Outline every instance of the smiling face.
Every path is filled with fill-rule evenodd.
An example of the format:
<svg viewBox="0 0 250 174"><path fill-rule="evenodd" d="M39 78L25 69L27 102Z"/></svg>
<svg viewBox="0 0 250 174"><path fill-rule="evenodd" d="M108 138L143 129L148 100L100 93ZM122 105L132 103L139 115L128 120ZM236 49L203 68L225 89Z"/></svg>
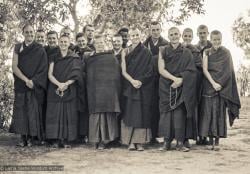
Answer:
<svg viewBox="0 0 250 174"><path fill-rule="evenodd" d="M69 37L63 36L61 36L59 40L59 47L62 52L64 51L64 52L68 51L68 47L70 46L70 41Z"/></svg>
<svg viewBox="0 0 250 174"><path fill-rule="evenodd" d="M132 28L129 32L129 36L131 41L133 45L138 45L141 41L141 31L137 28L133 29Z"/></svg>
<svg viewBox="0 0 250 174"><path fill-rule="evenodd" d="M96 51L97 52L101 52L105 50L105 46L104 37L102 36L98 37L96 37L95 40L94 44Z"/></svg>
<svg viewBox="0 0 250 174"><path fill-rule="evenodd" d="M210 39L210 40L212 44L213 48L217 49L221 46L222 40L222 35L220 34L211 34Z"/></svg>
<svg viewBox="0 0 250 174"><path fill-rule="evenodd" d="M170 28L168 32L168 37L171 44L175 44L179 43L181 35L179 29L174 27L172 28Z"/></svg>
<svg viewBox="0 0 250 174"><path fill-rule="evenodd" d="M82 37L78 37L76 41L78 46L80 47L78 48L85 48L87 45L87 40L83 35Z"/></svg>
<svg viewBox="0 0 250 174"><path fill-rule="evenodd" d="M193 32L191 31L184 31L182 37L184 42L188 44L192 44L191 43L193 39Z"/></svg>
<svg viewBox="0 0 250 174"><path fill-rule="evenodd" d="M36 42L44 46L45 44L45 32L41 31L42 32L37 32L36 35Z"/></svg>
<svg viewBox="0 0 250 174"><path fill-rule="evenodd" d="M112 43L114 50L118 50L122 48L123 41L121 36L114 36L112 40Z"/></svg>
<svg viewBox="0 0 250 174"><path fill-rule="evenodd" d="M58 41L57 34L49 34L48 36L47 34L48 45L51 47L56 47L58 43Z"/></svg>
<svg viewBox="0 0 250 174"><path fill-rule="evenodd" d="M29 43L33 42L35 35L33 27L29 25L27 25L23 30L23 35L25 39L25 42Z"/></svg>
<svg viewBox="0 0 250 174"><path fill-rule="evenodd" d="M155 24L157 25L151 25L151 28L150 29L152 38L158 39L161 35L162 29L161 30L161 25L159 24Z"/></svg>

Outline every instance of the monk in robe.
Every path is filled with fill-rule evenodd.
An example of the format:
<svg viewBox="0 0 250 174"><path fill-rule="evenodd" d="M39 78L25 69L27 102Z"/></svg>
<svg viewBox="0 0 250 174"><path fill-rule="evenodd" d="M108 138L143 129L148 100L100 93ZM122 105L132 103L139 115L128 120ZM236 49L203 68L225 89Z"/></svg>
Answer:
<svg viewBox="0 0 250 174"><path fill-rule="evenodd" d="M80 112L79 111L78 128L78 137L81 143L87 143L88 141L88 137L89 131L88 133L89 127L89 118L87 102L87 90L85 85L83 91L78 91L83 93L79 95L85 95L82 98L80 105L82 106ZM82 65L83 65L83 73L86 74L85 61L86 55L93 51L87 46L87 40L84 34L85 33L78 33L76 36L76 42L75 53L80 57ZM85 74L84 77L84 82L85 80Z"/></svg>
<svg viewBox="0 0 250 174"><path fill-rule="evenodd" d="M203 74L202 67L202 56L199 50L191 43L193 39L193 30L190 28L185 28L183 31L182 37L183 41L182 46L190 50L193 56L194 61L196 66L197 72L196 94L197 98L197 104L195 110L195 115L193 115L191 119L187 119L187 123L186 121L187 126L186 127L190 128L191 131L186 131L186 138L184 144L186 147L190 148L190 144L188 140L188 139L192 139L196 140L198 135L198 103L200 102L201 94L201 82Z"/></svg>
<svg viewBox="0 0 250 174"><path fill-rule="evenodd" d="M212 45L208 38L209 33L208 28L206 25L200 25L197 30L197 34L199 38L199 41L196 47L200 52L202 56L205 49L213 47L212 46ZM202 83L199 84L201 85L197 92L199 93L198 99L199 97L198 106L198 123L199 125L199 121L201 109L200 101L201 103L201 95ZM203 137L203 139L199 136L196 143L198 145L206 145L211 144L211 141L207 141L207 137ZM200 76L198 78L199 81L202 81L203 78L205 78L203 74L199 73ZM200 127L198 124L198 128Z"/></svg>
<svg viewBox="0 0 250 174"><path fill-rule="evenodd" d="M48 62L50 62L49 58L54 56L51 55L56 54L57 54L61 51L60 50L58 46L58 33L55 31L49 31L47 34L47 45L45 46L44 47L48 57Z"/></svg>
<svg viewBox="0 0 250 174"><path fill-rule="evenodd" d="M159 22L152 22L150 26L150 35L143 44L151 51L154 61L154 88L153 93L154 91L153 98L153 103L152 107L153 109L152 113L151 128L152 134L152 138L151 142L153 143L157 142L156 139L158 136L158 130L160 114L159 109L159 78L158 65L158 61L159 47L163 46L168 45L168 41L164 39L161 35L162 30L161 25Z"/></svg>
<svg viewBox="0 0 250 174"><path fill-rule="evenodd" d="M120 65L121 63L121 54L123 49L122 45L123 43L122 36L119 34L115 34L112 39L113 50L114 54L118 60L119 62Z"/></svg>
<svg viewBox="0 0 250 174"><path fill-rule="evenodd" d="M46 36L45 31L41 28L40 28L36 31L36 35L35 38L36 42L42 45L43 46L45 46L46 42Z"/></svg>
<svg viewBox="0 0 250 174"><path fill-rule="evenodd" d="M237 87L235 76L233 63L230 51L221 45L222 39L222 35L219 30L212 31L210 36L210 40L212 44L212 48L206 49L203 56L203 71L206 78L203 79L202 101L201 104L201 113L199 135L202 137L210 137L212 140L212 145L211 149L218 149L219 142L219 138L227 138L226 110L227 108L229 118L230 126L232 126L235 118L239 118L239 110L241 106L239 97Z"/></svg>
<svg viewBox="0 0 250 174"><path fill-rule="evenodd" d="M46 125L46 139L55 139L58 141L52 145L55 147L63 147L67 148L71 147L70 144L71 141L76 140L77 136L78 112L80 108L78 102L82 96L78 94L78 90L83 87L83 74L82 65L78 55L70 53L68 50L70 43L70 39L68 35L62 35L59 40L59 46L60 50L59 54L53 55L50 59L51 61L49 67L49 80L50 82L48 87L47 100Z"/></svg>
<svg viewBox="0 0 250 174"><path fill-rule="evenodd" d="M106 51L105 48L104 36L100 35L96 35L94 44L95 52L88 57L85 61L86 62L87 82L88 103L89 115L89 141L95 144L95 148L99 150L103 150L106 146L106 144L114 140L118 137L118 118L121 111L120 108L119 98L120 88L120 66L118 61L112 52L113 51Z"/></svg>
<svg viewBox="0 0 250 174"><path fill-rule="evenodd" d="M128 150L134 150L143 151L144 149L143 145L149 142L151 138L151 123L152 109L153 81L153 59L149 49L145 47L141 41L141 31L137 28L132 28L129 32L129 36L131 40L132 45L125 50L122 54L122 73L125 79L123 83L123 96L124 100L122 115L121 140L123 144L129 145Z"/></svg>
<svg viewBox="0 0 250 174"><path fill-rule="evenodd" d="M84 34L85 33L77 33L76 37L76 41L75 39L76 43L75 50L74 50L80 57L82 61L84 57L84 53L85 55L86 53L94 51L95 50L93 50L87 46L87 39Z"/></svg>
<svg viewBox="0 0 250 174"><path fill-rule="evenodd" d="M87 45L90 49L95 50L94 43L94 37L95 29L93 25L89 24L87 24L87 25L83 27L83 34L84 32L86 39L87 37Z"/></svg>
<svg viewBox="0 0 250 174"><path fill-rule="evenodd" d="M121 66L121 56L123 48L122 47L123 42L122 37L120 34L115 34L112 38L113 52L118 61L120 66ZM116 141L112 142L114 143L109 145L120 145L120 140L121 136L120 138L121 132L121 117L119 117L118 122L118 130L119 134L118 134L119 136ZM123 104L122 91L120 91L119 98L121 109L122 111ZM122 76L120 82L121 83L121 87L123 86L122 83L123 85L123 80L124 80ZM120 71L121 73L121 69L120 67Z"/></svg>
<svg viewBox="0 0 250 174"><path fill-rule="evenodd" d="M119 33L122 37L123 42L122 47L123 48L127 48L128 46L128 32L129 32L128 28L124 27L122 28L118 31L118 35Z"/></svg>
<svg viewBox="0 0 250 174"><path fill-rule="evenodd" d="M44 139L44 134L42 116L42 105L44 101L44 94L47 88L47 74L48 70L47 65L47 58L46 53L43 47L39 44L34 41L35 35L34 30L32 26L27 23L23 28L23 35L25 39L23 43L16 44L14 49L12 67L14 78L14 88L15 96L13 110L13 116L10 128L11 133L21 134L21 142L17 144L22 147L27 146L32 146L32 140L36 137L40 140Z"/></svg>
<svg viewBox="0 0 250 174"><path fill-rule="evenodd" d="M159 105L161 114L159 124L159 136L164 138L164 142L160 150L170 150L172 140L175 139L177 140L177 145L176 150L186 152L190 150L184 146L183 143L186 137L186 131L189 131L189 129L186 125L187 120L193 117L196 103L196 69L192 54L190 50L182 46L179 41L181 36L179 29L175 27L171 27L168 32L168 37L170 41L170 45L161 48L159 55L159 74L160 72L159 90L160 100Z"/></svg>

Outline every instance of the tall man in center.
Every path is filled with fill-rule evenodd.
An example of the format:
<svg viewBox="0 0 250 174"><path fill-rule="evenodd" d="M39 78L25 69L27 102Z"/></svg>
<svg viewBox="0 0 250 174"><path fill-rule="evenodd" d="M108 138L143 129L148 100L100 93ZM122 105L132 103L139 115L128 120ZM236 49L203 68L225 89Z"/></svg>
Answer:
<svg viewBox="0 0 250 174"><path fill-rule="evenodd" d="M164 39L161 35L162 30L161 25L159 22L152 22L150 26L150 35L146 40L144 43L144 44L151 52L153 57L154 63L154 87L153 92L154 92L153 96L152 109L151 131L152 131L152 141L150 142L155 143L156 141L156 137L158 137L158 128L160 115L159 108L159 78L158 65L158 61L159 47L164 46L169 44L167 40Z"/></svg>
<svg viewBox="0 0 250 174"><path fill-rule="evenodd" d="M90 114L89 121L89 142L95 143L95 147L101 150L105 148L105 144L116 139L118 136L118 117L120 113L119 95L120 89L120 66L118 61L112 52L105 51L105 47L104 38L102 35L95 36L95 41L94 46L96 50L95 53L86 58L87 85L88 100L89 114Z"/></svg>
<svg viewBox="0 0 250 174"><path fill-rule="evenodd" d="M173 27L168 30L168 36L170 41L170 45L161 48L159 55L159 67L160 79L159 83L160 105L160 113L161 113L159 125L159 136L164 137L164 142L163 146L160 150L170 150L171 141L176 138L177 142L177 150L186 151L190 150L188 148L184 147L183 143L185 139L186 135L186 131L189 131L189 127L186 127L186 121L191 118L194 114L195 107L196 103L196 70L195 63L193 59L192 54L190 50L182 46L179 41L181 36L178 28Z"/></svg>
<svg viewBox="0 0 250 174"><path fill-rule="evenodd" d="M123 85L124 106L123 107L123 118L121 131L121 135L122 143L129 145L129 150L135 150L142 151L144 150L142 145L150 141L151 135L151 117L152 113L151 110L152 106L153 74L153 61L152 56L150 52L141 42L141 31L137 28L132 28L129 32L129 36L131 40L132 45L125 50L122 54L122 73L125 79Z"/></svg>

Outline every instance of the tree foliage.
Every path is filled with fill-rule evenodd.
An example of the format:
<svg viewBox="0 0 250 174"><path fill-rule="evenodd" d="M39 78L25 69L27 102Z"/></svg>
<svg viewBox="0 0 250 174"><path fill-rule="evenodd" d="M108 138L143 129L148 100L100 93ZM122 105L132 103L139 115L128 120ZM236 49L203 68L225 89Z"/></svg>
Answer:
<svg viewBox="0 0 250 174"><path fill-rule="evenodd" d="M232 29L233 29L233 37L234 41L239 47L243 49L247 58L250 59L250 9L245 13L244 13L237 18L234 22Z"/></svg>

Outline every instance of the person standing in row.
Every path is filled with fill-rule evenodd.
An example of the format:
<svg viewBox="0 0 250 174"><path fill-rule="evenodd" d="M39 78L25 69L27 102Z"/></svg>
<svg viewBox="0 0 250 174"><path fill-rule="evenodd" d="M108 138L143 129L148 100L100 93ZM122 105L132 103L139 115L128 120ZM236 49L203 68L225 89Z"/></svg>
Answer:
<svg viewBox="0 0 250 174"><path fill-rule="evenodd" d="M151 120L152 112L151 108L152 104L153 78L153 59L149 49L144 46L141 41L141 31L137 28L131 28L129 31L129 36L131 40L132 45L125 50L122 54L122 74L125 79L123 85L123 96L125 99L124 103L122 116L121 135L122 143L129 145L129 150L134 150L143 151L144 149L143 144L149 142L151 138Z"/></svg>
<svg viewBox="0 0 250 174"><path fill-rule="evenodd" d="M160 115L159 130L159 136L164 137L164 141L163 145L159 150L170 150L172 140L175 139L177 140L177 148L175 149L185 152L190 150L184 146L183 143L186 137L186 131L192 131L192 129L186 126L186 121L194 116L194 111L196 103L196 69L194 61L192 55L191 51L183 47L180 43L180 39L181 35L179 29L175 27L171 27L168 32L168 36L170 41L170 45L161 48L159 54L159 69L160 77L159 88L160 100L159 104L161 116Z"/></svg>
<svg viewBox="0 0 250 174"><path fill-rule="evenodd" d="M33 140L36 136L40 140L44 139L44 135L42 115L42 105L44 102L45 92L47 89L47 70L48 72L47 64L48 66L46 53L43 47L39 44L34 41L35 37L35 33L32 25L26 24L22 29L24 38L24 42L15 45L13 56L12 68L14 77L14 88L15 96L13 110L13 116L10 128L10 133L16 133L21 135L21 142L16 145L23 147L26 146L32 146Z"/></svg>

